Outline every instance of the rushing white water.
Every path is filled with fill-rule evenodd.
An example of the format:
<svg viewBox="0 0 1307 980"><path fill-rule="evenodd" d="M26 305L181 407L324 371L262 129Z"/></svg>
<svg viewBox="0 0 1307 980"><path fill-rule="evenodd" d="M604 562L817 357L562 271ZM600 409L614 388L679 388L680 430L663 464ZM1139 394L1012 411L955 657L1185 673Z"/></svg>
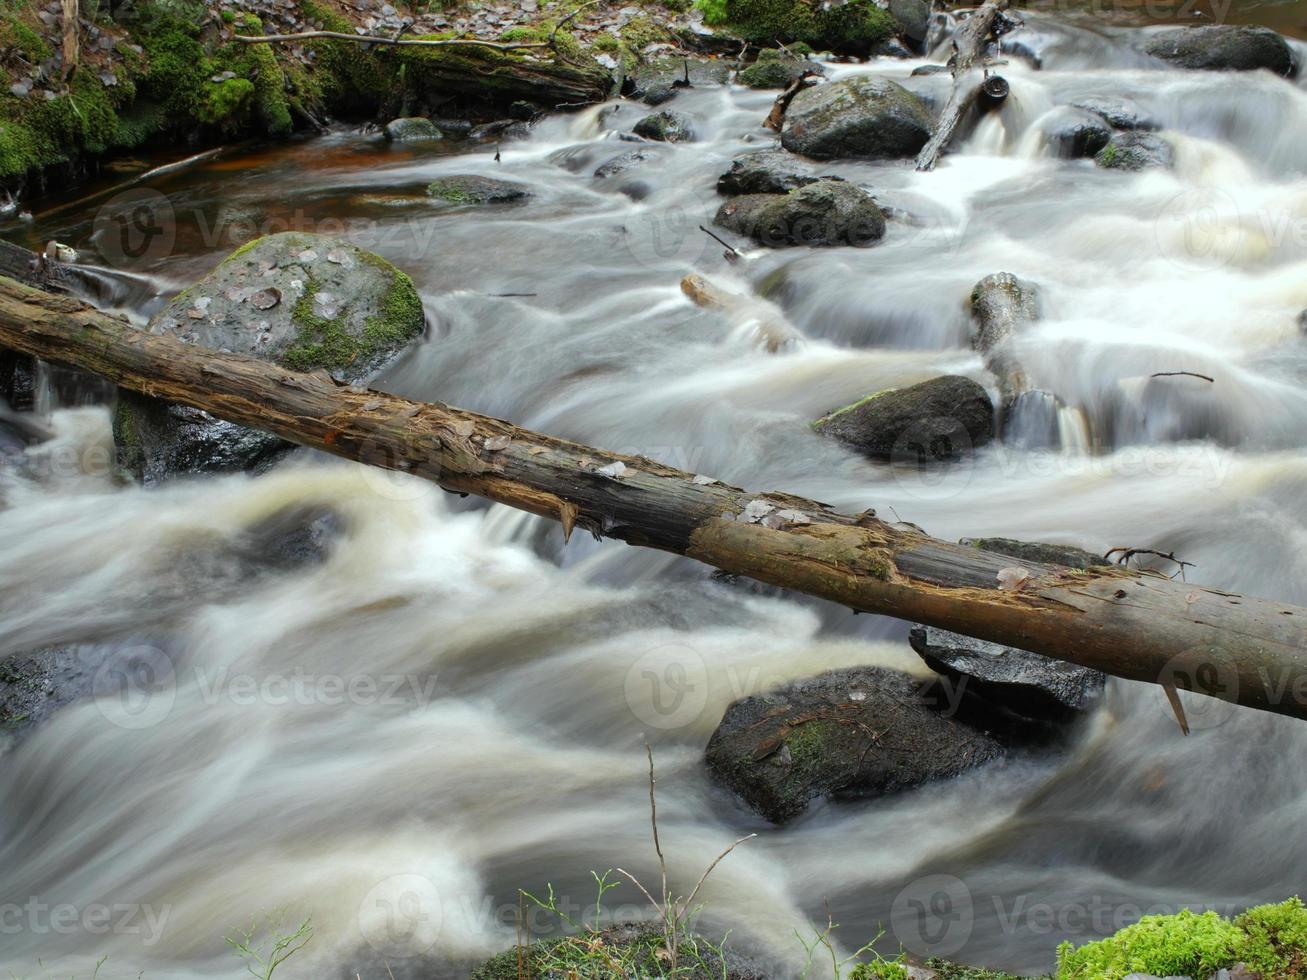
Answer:
<svg viewBox="0 0 1307 980"><path fill-rule="evenodd" d="M757 954L776 978L797 974L805 936L832 914L851 949L886 927L885 950L919 942L895 912L944 885L957 912L933 948L961 960L1032 972L1046 970L1058 940L1086 941L1152 908L1233 908L1298 892L1307 865L1302 724L1257 712L1192 704L1195 733L1184 739L1157 688L1112 681L1104 707L1060 756L1017 761L883 802L820 806L784 829L769 828L706 778L700 753L733 698L826 668L874 661L922 671L899 623L710 579L708 569L664 555L575 537L565 548L556 525L304 452L259 479L228 475L143 491L110 478L108 411L92 406L55 411L55 438L0 470L0 651L67 645L96 696L65 707L0 754L0 971L86 976L106 954L100 977L202 978L244 975L222 938L270 909L313 919L317 936L285 969L290 977L454 977L514 941L519 887L541 895L549 882L573 909L594 901L590 871L621 867L654 882L643 741L656 751L662 844L682 894L729 841L755 830L704 885L704 925ZM255 231L345 229L411 273L429 305L432 336L383 379L389 389L508 417L523 425L760 488L782 488L850 509L876 507L944 537L1004 535L1105 549L1123 544L1177 551L1205 584L1307 602L1307 359L1297 317L1307 303L1307 93L1271 76L1187 74L1142 68L1136 32L1074 29L1031 15L1043 70L1010 64L1011 99L933 174L868 162L827 166L911 217L872 249L754 251L733 267L698 230L715 209L714 180L737 154L770 141L759 125L773 94L728 88L684 91L674 105L700 121L700 142L657 148L658 162L602 182L593 167L631 147L612 138L645 110L621 103L543 122L528 142L471 154L383 148L357 135L336 135L162 180L179 218L177 247L146 272L175 289ZM993 385L970 348L965 300L978 278L1003 269L1041 284L1045 317L1019 351L1033 384L1056 395L1057 451L994 444L947 471L872 464L809 431L811 418L880 388L954 371ZM1092 94L1133 98L1177 140L1176 172L1118 173L1047 155L1038 122L1051 108ZM777 300L804 341L768 355L744 325L690 306L677 284L692 269ZM533 202L504 210L438 210L419 198L424 182L458 172L494 172L532 185ZM47 221L33 233L92 249L90 213ZM831 69L881 72L941 99L947 79L908 77L912 61ZM312 520L327 548L321 561L273 544ZM629 883L606 898L613 917L651 914ZM158 299L125 294L121 306L145 317ZM534 935L557 933L555 919L531 916ZM1215 377L1150 379L1178 369Z"/></svg>

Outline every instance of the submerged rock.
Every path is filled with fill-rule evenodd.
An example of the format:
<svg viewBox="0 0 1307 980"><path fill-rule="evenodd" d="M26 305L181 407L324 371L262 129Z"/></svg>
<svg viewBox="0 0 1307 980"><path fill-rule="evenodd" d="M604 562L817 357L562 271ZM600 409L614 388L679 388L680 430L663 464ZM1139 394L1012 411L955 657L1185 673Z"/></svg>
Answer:
<svg viewBox="0 0 1307 980"><path fill-rule="evenodd" d="M1063 158L1076 158L1091 157L1108 144L1113 132L1105 119L1095 113L1069 106L1063 106L1056 109L1044 120L1042 125L1047 135L1050 147L1054 154Z"/></svg>
<svg viewBox="0 0 1307 980"><path fill-rule="evenodd" d="M719 208L715 220L718 225L752 237L762 244L772 247L792 245L823 246L866 246L880 240L885 232L885 218L873 197L853 184L838 180L822 179L785 194L747 194L732 198Z"/></svg>
<svg viewBox="0 0 1307 980"><path fill-rule="evenodd" d="M657 158L651 149L634 149L626 152L610 159L597 167L593 173L594 177L600 179L608 179L638 168L650 160Z"/></svg>
<svg viewBox="0 0 1307 980"><path fill-rule="evenodd" d="M379 257L340 240L297 232L264 237L241 247L199 283L176 296L150 323L152 333L169 333L195 345L257 357L299 371L327 370L337 379L351 383L364 380L395 357L422 334L425 320L420 299L410 278ZM275 436L214 418L208 413L121 391L114 408L113 431L120 464L139 479L152 482L183 473L247 469L268 463L289 447Z"/></svg>
<svg viewBox="0 0 1307 980"><path fill-rule="evenodd" d="M1282 35L1268 27L1221 24L1167 30L1153 36L1146 45L1147 53L1182 68L1195 70L1248 71L1264 68L1286 78L1297 73L1292 50Z"/></svg>
<svg viewBox="0 0 1307 980"><path fill-rule="evenodd" d="M670 110L663 110L643 117L633 127L632 132L647 139L672 143L693 141L696 137L693 123L686 115Z"/></svg>
<svg viewBox="0 0 1307 980"><path fill-rule="evenodd" d="M1096 164L1102 168L1136 171L1154 167L1168 169L1174 166L1174 151L1171 144L1163 137L1154 133L1142 131L1127 131L1114 134L1108 144L1095 157Z"/></svg>
<svg viewBox="0 0 1307 980"><path fill-rule="evenodd" d="M1050 722L1066 722L1096 707L1105 685L1106 676L1101 672L1029 652L925 625L915 625L909 632L909 644L931 669L964 684L968 694L1027 718Z"/></svg>
<svg viewBox="0 0 1307 980"><path fill-rule="evenodd" d="M717 192L724 195L757 194L784 194L822 179L810 171L802 159L782 150L761 150L746 154L733 162L728 170L717 179Z"/></svg>
<svg viewBox="0 0 1307 980"><path fill-rule="evenodd" d="M1039 318L1039 295L1037 286L1005 271L984 277L973 288L969 301L971 315L975 329L972 340L972 347L983 355L989 355L1012 338L1025 325Z"/></svg>
<svg viewBox="0 0 1307 980"><path fill-rule="evenodd" d="M902 672L879 667L857 667L831 671L733 702L706 748L706 760L713 777L771 822L781 823L800 815L814 798L827 796L844 799L879 797L951 777L1004 756L1005 742L952 716L957 704L940 688Z"/></svg>
<svg viewBox="0 0 1307 980"><path fill-rule="evenodd" d="M878 159L914 156L930 138L933 122L931 114L921 99L893 81L870 75L860 76L809 88L796 95L787 112L782 133L782 145L790 151L817 159L856 157Z"/></svg>
<svg viewBox="0 0 1307 980"><path fill-rule="evenodd" d="M526 186L512 181L475 175L453 175L432 181L427 188L428 196L453 204L495 204L516 202L529 198L532 194Z"/></svg>
<svg viewBox="0 0 1307 980"><path fill-rule="evenodd" d="M778 49L764 49L753 64L741 71L737 77L739 83L753 89L784 88L805 74L824 74L820 65L814 62L794 57Z"/></svg>
<svg viewBox="0 0 1307 980"><path fill-rule="evenodd" d="M874 459L907 462L953 461L993 438L994 405L983 387L971 379L959 376L942 376L906 388L884 390L813 422L813 428L821 434L835 438Z"/></svg>
<svg viewBox="0 0 1307 980"><path fill-rule="evenodd" d="M1109 96L1095 96L1079 100L1071 104L1075 107L1094 113L1106 121L1112 128L1120 130L1155 130L1160 128L1160 124L1146 113L1138 104L1128 99Z"/></svg>
<svg viewBox="0 0 1307 980"><path fill-rule="evenodd" d="M392 120L384 128L384 135L387 141L397 142L439 140L444 139L444 134L431 120L421 117L405 117Z"/></svg>

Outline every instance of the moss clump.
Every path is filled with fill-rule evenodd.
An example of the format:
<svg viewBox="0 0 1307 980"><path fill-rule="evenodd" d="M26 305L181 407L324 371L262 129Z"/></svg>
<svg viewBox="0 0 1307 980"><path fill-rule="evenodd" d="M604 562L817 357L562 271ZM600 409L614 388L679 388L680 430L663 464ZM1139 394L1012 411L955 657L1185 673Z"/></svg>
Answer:
<svg viewBox="0 0 1307 980"><path fill-rule="evenodd" d="M1307 910L1296 896L1282 903L1251 908L1232 922L1210 911L1199 914L1187 909L1175 915L1147 916L1111 937L1076 948L1065 942L1058 949L1057 980L1119 980L1133 973L1203 977L1242 962L1262 976L1279 980L1304 980L1307 976Z"/></svg>
<svg viewBox="0 0 1307 980"><path fill-rule="evenodd" d="M620 29L620 38L631 50L637 53L652 44L671 43L673 39L669 31L646 15L636 16Z"/></svg>
<svg viewBox="0 0 1307 980"><path fill-rule="evenodd" d="M238 57L229 59L228 67L244 79L252 79L254 106L262 129L270 135L284 135L290 132L293 126L286 93L286 80L271 44L251 44L242 46ZM251 34L264 34L263 24L258 17L247 13L244 18L244 29Z"/></svg>
<svg viewBox="0 0 1307 980"><path fill-rule="evenodd" d="M811 427L818 430L836 418L865 405L876 399L897 389L892 387L878 391L863 398L856 402L833 411L811 423Z"/></svg>
<svg viewBox="0 0 1307 980"><path fill-rule="evenodd" d="M420 331L423 317L421 300L411 279L378 257L364 253L364 260L391 274L392 279L379 313L368 319L360 335L351 333L343 316L328 320L313 309L312 296L318 289L312 277L306 277L305 290L293 308L292 317L301 328L297 343L285 351L279 360L284 366L301 371L341 369L355 363L366 363L389 349L395 348L412 339Z"/></svg>
<svg viewBox="0 0 1307 980"><path fill-rule="evenodd" d="M724 21L738 35L753 43L763 45L798 42L841 53L864 54L876 44L892 36L898 30L893 17L869 0L851 0L846 4L824 8L814 0L725 0Z"/></svg>
<svg viewBox="0 0 1307 980"><path fill-rule="evenodd" d="M468 192L460 183L441 180L437 180L428 185L427 192L430 196L453 204L470 204L477 203L479 199L474 195Z"/></svg>
<svg viewBox="0 0 1307 980"><path fill-rule="evenodd" d="M18 51L25 60L34 64L51 56L53 52L41 35L20 17L17 11L0 15L0 49L9 49Z"/></svg>
<svg viewBox="0 0 1307 980"><path fill-rule="evenodd" d="M64 94L50 101L32 98L22 100L6 99L2 107L7 119L0 120L0 178L20 177L30 171L66 162L74 155L82 152L98 154L118 144L119 126L117 107L134 96L136 88L128 83L109 89L87 68L83 67L75 71Z"/></svg>
<svg viewBox="0 0 1307 980"><path fill-rule="evenodd" d="M756 62L740 72L738 79L740 83L754 89L783 88L804 71L803 63L798 60L784 57L764 57L761 53ZM773 54L769 48L763 54Z"/></svg>

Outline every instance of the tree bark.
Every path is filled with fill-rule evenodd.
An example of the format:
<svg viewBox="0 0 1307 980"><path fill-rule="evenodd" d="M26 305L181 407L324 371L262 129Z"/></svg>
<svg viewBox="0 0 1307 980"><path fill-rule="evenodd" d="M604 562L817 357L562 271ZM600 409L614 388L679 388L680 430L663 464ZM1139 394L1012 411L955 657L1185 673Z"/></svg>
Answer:
<svg viewBox="0 0 1307 980"><path fill-rule="evenodd" d="M62 76L64 80L70 79L79 62L79 32L78 27L79 5L78 0L62 0Z"/></svg>
<svg viewBox="0 0 1307 980"><path fill-rule="evenodd" d="M941 113L932 138L919 153L916 164L917 171L932 171L962 119L977 99L983 83L983 72L972 71L983 55L997 18L1009 6L1009 0L986 0L957 31L954 38L955 50L952 71L955 84Z"/></svg>
<svg viewBox="0 0 1307 980"><path fill-rule="evenodd" d="M102 375L124 388L197 408L333 454L429 479L452 491L473 494L561 522L566 537L576 529L686 556L717 568L866 611L930 624L1098 669L1125 678L1206 691L1239 704L1307 718L1306 609L1170 580L1117 566L1079 570L1024 562L1024 581L1011 558L932 538L909 526L881 521L872 512L844 515L821 503L780 492L747 491L638 457L622 456L522 429L508 422L436 403L422 403L333 381L326 373L302 374L250 358L198 348L168 335L149 334L67 296L53 295L0 277L0 346Z"/></svg>

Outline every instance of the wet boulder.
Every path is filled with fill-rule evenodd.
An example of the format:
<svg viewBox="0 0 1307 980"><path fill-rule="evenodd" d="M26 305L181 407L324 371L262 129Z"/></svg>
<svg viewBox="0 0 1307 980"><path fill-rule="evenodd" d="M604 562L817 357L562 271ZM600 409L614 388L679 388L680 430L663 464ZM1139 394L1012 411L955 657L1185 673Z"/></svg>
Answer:
<svg viewBox="0 0 1307 980"><path fill-rule="evenodd" d="M836 439L873 459L912 462L953 461L992 439L995 408L986 390L973 380L959 376L943 376L901 389L887 389L829 414L813 423L814 431Z"/></svg>
<svg viewBox="0 0 1307 980"><path fill-rule="evenodd" d="M717 193L730 196L744 194L784 194L822 179L811 172L807 165L802 159L782 150L761 150L746 154L733 161L729 169L718 178Z"/></svg>
<svg viewBox="0 0 1307 980"><path fill-rule="evenodd" d="M977 283L970 294L969 305L974 328L972 343L974 349L987 357L1017 334L1021 328L1039 318L1039 293L1036 285L1007 272L1000 272L985 277Z"/></svg>
<svg viewBox="0 0 1307 980"><path fill-rule="evenodd" d="M640 148L628 151L612 158L599 165L594 171L593 176L598 179L608 179L619 176L632 170L637 169L657 157L651 149Z"/></svg>
<svg viewBox="0 0 1307 980"><path fill-rule="evenodd" d="M925 625L915 625L909 632L909 644L931 669L963 686L968 695L1032 720L1057 723L1073 720L1096 707L1107 678L1099 671L1051 659L1041 655Z"/></svg>
<svg viewBox="0 0 1307 980"><path fill-rule="evenodd" d="M1161 125L1140 106L1132 100L1109 96L1091 96L1072 103L1073 107L1091 112L1105 120L1115 130L1157 130Z"/></svg>
<svg viewBox="0 0 1307 980"><path fill-rule="evenodd" d="M931 14L931 5L925 0L889 0L889 12L895 20L906 38L919 45L925 42L929 30Z"/></svg>
<svg viewBox="0 0 1307 980"><path fill-rule="evenodd" d="M1223 24L1172 29L1155 34L1146 45L1147 53L1178 67L1193 70L1242 71L1265 69L1288 78L1297 72L1291 48L1280 34L1268 27Z"/></svg>
<svg viewBox="0 0 1307 980"><path fill-rule="evenodd" d="M696 138L694 124L686 115L670 110L663 110L643 117L632 128L633 133L646 139L670 143L691 142Z"/></svg>
<svg viewBox="0 0 1307 980"><path fill-rule="evenodd" d="M450 175L431 182L427 187L427 194L431 197L450 204L481 205L521 202L531 196L529 189L522 184L507 180L476 175Z"/></svg>
<svg viewBox="0 0 1307 980"><path fill-rule="evenodd" d="M641 65L632 72L629 79L629 94L651 106L661 105L675 97L680 90L686 88L703 88L724 85L729 81L730 65L726 60L694 57L659 58Z"/></svg>
<svg viewBox="0 0 1307 980"><path fill-rule="evenodd" d="M1095 113L1069 106L1062 106L1052 111L1042 122L1050 150L1056 156L1069 159L1092 157L1107 145L1113 132L1105 119Z"/></svg>
<svg viewBox="0 0 1307 980"><path fill-rule="evenodd" d="M1138 171L1150 168L1171 169L1174 165L1174 151L1171 144L1163 137L1154 133L1142 131L1127 131L1114 134L1108 144L1096 154L1095 161L1098 166L1107 169Z"/></svg>
<svg viewBox="0 0 1307 980"><path fill-rule="evenodd" d="M298 371L325 370L338 380L353 383L369 378L421 336L425 322L421 300L410 278L376 255L339 240L300 233L285 233L258 239L237 250L200 282L176 296L150 323L151 333L167 333L199 346L256 357ZM120 391L113 415L113 434L120 464L137 478L151 482L186 473L256 469L271 462L290 446L274 436L214 418L208 413Z"/></svg>
<svg viewBox="0 0 1307 980"><path fill-rule="evenodd" d="M741 797L751 808L773 823L782 823L801 814L817 798L857 799L880 797L953 777L1004 755L1006 747L1003 738L960 720L953 712L959 707L942 687L900 671L879 667L855 667L828 672L733 702L706 747L706 762L715 780Z"/></svg>
<svg viewBox="0 0 1307 980"><path fill-rule="evenodd" d="M855 157L874 159L913 157L930 138L933 125L931 113L920 98L893 81L870 75L859 76L806 89L795 96L787 112L782 132L782 144L786 150L816 159Z"/></svg>
<svg viewBox="0 0 1307 980"><path fill-rule="evenodd" d="M386 124L383 131L385 139L392 142L403 142L440 140L444 138L444 134L431 120L421 117L405 117L392 120Z"/></svg>
<svg viewBox="0 0 1307 980"><path fill-rule="evenodd" d="M853 184L838 180L822 179L785 194L747 194L731 198L719 208L715 220L718 225L748 236L769 247L781 247L795 245L820 246L866 246L880 240L885 232L885 218L873 197Z"/></svg>
<svg viewBox="0 0 1307 980"><path fill-rule="evenodd" d="M782 89L806 74L824 74L821 66L814 62L794 57L777 49L764 49L753 64L741 71L736 80L741 84L753 89Z"/></svg>
<svg viewBox="0 0 1307 980"><path fill-rule="evenodd" d="M35 362L27 355L0 349L0 397L11 409L24 411L32 409L35 400L36 380Z"/></svg>

